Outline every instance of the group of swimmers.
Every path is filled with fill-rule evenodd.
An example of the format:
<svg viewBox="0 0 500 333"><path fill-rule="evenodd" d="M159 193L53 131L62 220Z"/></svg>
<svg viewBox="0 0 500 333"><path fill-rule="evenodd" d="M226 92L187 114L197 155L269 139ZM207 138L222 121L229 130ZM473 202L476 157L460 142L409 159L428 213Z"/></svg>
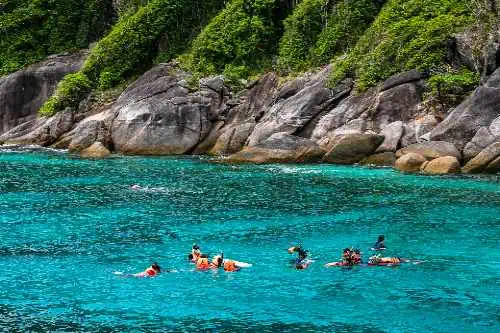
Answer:
<svg viewBox="0 0 500 333"><path fill-rule="evenodd" d="M208 255L203 253L198 245L194 244L188 256L188 260L195 264L196 270L222 269L227 272L235 272L244 267L252 266L250 264L242 263L237 261L224 258L224 254L222 253L216 255L210 260ZM351 267L363 264L361 253L360 249L350 248L344 248L340 261L325 264L325 267L333 267L337 266L346 267ZM291 261L295 268L301 270L307 268L313 261L308 258L308 251L299 246L293 246L288 249L288 253L292 254L297 253L297 258ZM409 260L396 257L383 257L379 255L370 256L366 265L371 266L389 266L398 265L404 262L409 262ZM162 272L161 267L156 263L154 263L144 271L133 275L136 277L153 277ZM381 251L386 249L384 235L380 235L377 241L371 249L375 251Z"/></svg>

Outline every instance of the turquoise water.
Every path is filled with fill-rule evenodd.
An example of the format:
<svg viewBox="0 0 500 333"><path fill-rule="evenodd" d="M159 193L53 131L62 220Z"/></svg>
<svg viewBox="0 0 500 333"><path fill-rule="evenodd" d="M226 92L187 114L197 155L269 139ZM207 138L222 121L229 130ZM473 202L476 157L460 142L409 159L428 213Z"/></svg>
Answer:
<svg viewBox="0 0 500 333"><path fill-rule="evenodd" d="M207 331L220 332L248 331L253 332L500 332L500 184L497 178L426 177L400 174L391 170L323 165L229 166L192 158L120 158L93 162L54 152L4 153L0 153L0 331L125 332ZM323 268L323 263L336 260L345 246L359 246L367 258L369 249L381 232L386 236L387 254L424 260L423 264L394 267ZM195 271L185 258L193 242L199 243L204 251L214 254L222 250L228 258L254 263L254 267L235 273ZM296 271L289 266L290 255L285 250L296 242L302 244L316 261L305 271ZM144 270L154 260L164 267L178 270L152 279L123 278L112 273L118 271L132 273ZM130 184L139 184L146 188L140 191L129 190Z"/></svg>

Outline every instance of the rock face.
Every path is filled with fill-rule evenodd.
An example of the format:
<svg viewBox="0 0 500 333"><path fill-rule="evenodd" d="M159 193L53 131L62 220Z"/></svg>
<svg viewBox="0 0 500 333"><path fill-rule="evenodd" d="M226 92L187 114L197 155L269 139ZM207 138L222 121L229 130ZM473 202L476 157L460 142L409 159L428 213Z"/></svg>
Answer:
<svg viewBox="0 0 500 333"><path fill-rule="evenodd" d="M494 161L500 156L500 142L495 142L487 147L465 165L462 170L465 173L479 173L484 171L487 169L491 172L497 172L493 171L498 162ZM491 167L488 166L492 163Z"/></svg>
<svg viewBox="0 0 500 333"><path fill-rule="evenodd" d="M306 86L294 95L288 98L279 100L273 104L256 125L252 133L248 139L248 146L254 146L258 144L275 133L282 132L293 134L301 129L322 111L322 104L326 103L329 99L333 97L331 91L325 86L329 70L328 68L315 75Z"/></svg>
<svg viewBox="0 0 500 333"><path fill-rule="evenodd" d="M9 75L0 79L0 135L19 125L27 122L36 119L37 112L46 100L51 96L55 89L57 84L66 74L75 72L80 69L87 54L84 52L73 55L65 56L53 56L45 61Z"/></svg>
<svg viewBox="0 0 500 333"><path fill-rule="evenodd" d="M122 94L115 105L116 115L111 126L111 137L116 150L125 154L158 155L174 155L187 153L194 149L207 135L210 131L212 126L211 119L218 118L211 106L215 105L220 106L224 97L223 83L217 82L221 78L214 78L213 82L205 82L198 94L190 94L181 77L172 75L173 68L168 65L161 65L154 68L145 74ZM212 89L221 89L218 92Z"/></svg>
<svg viewBox="0 0 500 333"><path fill-rule="evenodd" d="M453 156L457 158L457 159L461 159L461 154L454 145L448 142L440 141L432 141L426 142L413 144L401 149L396 152L396 156L399 157L409 153L416 153L421 155L430 160L445 156Z"/></svg>
<svg viewBox="0 0 500 333"><path fill-rule="evenodd" d="M423 156L419 154L415 153L409 153L402 156L396 160L395 164L395 168L401 171L408 172L415 172L420 171L422 164L428 160Z"/></svg>
<svg viewBox="0 0 500 333"><path fill-rule="evenodd" d="M329 150L323 158L323 161L331 163L342 164L350 164L357 163L374 152L385 138L383 136L375 134L348 134L334 138L329 145Z"/></svg>
<svg viewBox="0 0 500 333"><path fill-rule="evenodd" d="M271 163L304 162L312 162L319 161L325 152L316 143L309 139L293 136L286 133L276 133L258 145L245 147L243 150L230 156L226 161L233 162Z"/></svg>
<svg viewBox="0 0 500 333"><path fill-rule="evenodd" d="M428 162L423 169L423 172L427 174L437 175L448 174L460 173L461 169L460 163L456 157L452 156L447 156L441 157L435 159Z"/></svg>
<svg viewBox="0 0 500 333"><path fill-rule="evenodd" d="M478 88L461 104L452 112L431 132L430 139L434 141L445 141L453 143L458 149L462 150L466 145L476 134L481 127L490 126L494 119L500 116L500 69L497 69L488 80L485 85Z"/></svg>
<svg viewBox="0 0 500 333"><path fill-rule="evenodd" d="M395 164L396 160L395 154L392 152L382 152L384 153L379 153L371 155L361 160L360 164L366 165L381 166L392 166Z"/></svg>
<svg viewBox="0 0 500 333"><path fill-rule="evenodd" d="M41 118L30 121L12 129L0 137L0 143L19 144L35 144L43 146L48 146L55 142L58 138L71 129L74 123L74 114L69 111L63 111L50 118Z"/></svg>
<svg viewBox="0 0 500 333"><path fill-rule="evenodd" d="M234 153L242 149L251 133L253 132L255 125L265 114L273 102L278 91L278 77L273 73L268 73L238 99L227 103L227 109L222 111L224 126L220 129L216 135L216 140L212 147L208 147L207 151L214 155L222 155ZM288 93L293 94L295 90L300 88L302 84L297 84L293 89L289 88Z"/></svg>
<svg viewBox="0 0 500 333"><path fill-rule="evenodd" d="M91 146L84 149L80 152L80 156L86 158L105 158L109 156L111 154L109 150L100 142L96 142L91 145Z"/></svg>
<svg viewBox="0 0 500 333"><path fill-rule="evenodd" d="M402 121L398 121L391 123L384 127L381 133L384 137L383 143L377 148L376 152L395 152L397 149L404 130Z"/></svg>

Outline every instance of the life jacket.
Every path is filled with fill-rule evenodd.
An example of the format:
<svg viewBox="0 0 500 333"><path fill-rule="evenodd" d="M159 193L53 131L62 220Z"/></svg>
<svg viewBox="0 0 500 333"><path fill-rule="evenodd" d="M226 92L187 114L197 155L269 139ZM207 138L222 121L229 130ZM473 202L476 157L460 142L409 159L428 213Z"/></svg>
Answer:
<svg viewBox="0 0 500 333"><path fill-rule="evenodd" d="M238 270L234 261L229 260L224 262L224 270L229 272L233 272L237 270Z"/></svg>
<svg viewBox="0 0 500 333"><path fill-rule="evenodd" d="M208 260L208 258L199 258L196 263L196 268L204 270L204 269L208 269L210 268L210 264Z"/></svg>
<svg viewBox="0 0 500 333"><path fill-rule="evenodd" d="M154 269L150 268L149 267L146 271L147 276L152 277L157 275L157 273Z"/></svg>

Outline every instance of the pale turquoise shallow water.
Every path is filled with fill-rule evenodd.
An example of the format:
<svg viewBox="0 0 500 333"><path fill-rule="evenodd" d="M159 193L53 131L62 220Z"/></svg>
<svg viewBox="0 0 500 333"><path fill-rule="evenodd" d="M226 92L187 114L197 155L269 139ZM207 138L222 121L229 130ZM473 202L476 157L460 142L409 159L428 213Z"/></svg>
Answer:
<svg viewBox="0 0 500 333"><path fill-rule="evenodd" d="M57 153L17 153L1 152L0 160L0 331L134 332L195 331L233 332L237 331L272 332L500 332L500 184L497 178L485 179L404 175L391 170L323 165L305 165L232 166L208 163L204 159L179 158L120 158L97 162L84 160ZM387 254L425 260L423 264L386 268L325 269L321 264L337 259L343 246L359 246L367 257L378 233L386 234ZM228 257L253 263L253 267L236 273L196 272L184 258L194 241L213 254L222 249ZM316 261L305 271L291 270L285 249L298 241L310 250ZM165 267L179 270L153 279L127 279L113 275L113 271L136 272L142 270L154 259ZM128 185L137 183L148 188L142 191L131 191Z"/></svg>

